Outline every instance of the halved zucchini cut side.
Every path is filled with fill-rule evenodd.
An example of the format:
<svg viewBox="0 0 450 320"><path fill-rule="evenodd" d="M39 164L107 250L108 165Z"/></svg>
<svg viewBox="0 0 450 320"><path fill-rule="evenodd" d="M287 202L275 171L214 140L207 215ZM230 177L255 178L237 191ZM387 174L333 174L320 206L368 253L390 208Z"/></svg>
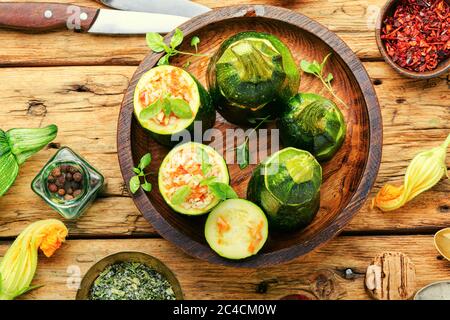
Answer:
<svg viewBox="0 0 450 320"><path fill-rule="evenodd" d="M212 210L220 201L209 189L208 186L201 183L207 179L215 179L216 182L229 183L229 175L227 166L224 159L219 153L209 146L193 142L189 142L176 147L169 152L164 159L160 167L158 177L159 190L167 204L174 210L182 214L191 215L199 215L204 214Z"/></svg>
<svg viewBox="0 0 450 320"><path fill-rule="evenodd" d="M229 199L219 204L209 215L205 227L205 237L209 245L216 253L225 258L237 260L247 258L258 253L265 243L268 237L268 222L264 213L258 206L251 202L243 199Z"/></svg>
<svg viewBox="0 0 450 320"><path fill-rule="evenodd" d="M185 70L180 68L168 65L163 65L151 69L143 75L136 86L134 97L134 112L137 119L141 126L149 131L154 139L162 144L172 146L178 142L171 139L172 135L177 134L185 130L192 131L194 121L202 121L202 129L205 130L212 127L215 121L215 110L211 103L211 99L209 94L197 80ZM181 116L172 110L163 107L169 101L176 100L183 101L189 105L191 115L181 117ZM142 111L148 108L153 108L155 111L150 118L142 117Z"/></svg>

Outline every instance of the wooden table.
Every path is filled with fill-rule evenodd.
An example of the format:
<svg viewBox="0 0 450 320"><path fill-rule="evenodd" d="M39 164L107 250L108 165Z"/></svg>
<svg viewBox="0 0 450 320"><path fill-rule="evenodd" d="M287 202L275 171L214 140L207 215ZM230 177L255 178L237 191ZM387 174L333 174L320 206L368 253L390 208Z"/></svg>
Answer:
<svg viewBox="0 0 450 320"><path fill-rule="evenodd" d="M39 127L54 123L61 129L55 142L25 163L15 184L0 201L0 256L4 253L13 239L32 221L60 217L30 190L30 182L59 146L71 146L107 177L107 190L79 220L65 221L71 235L63 247L51 258L40 257L38 270L34 282L46 286L23 296L27 299L74 299L77 281L91 265L106 255L123 250L139 250L154 255L166 263L177 274L187 299L276 299L303 289L313 290L323 299L368 299L363 283L365 271L372 257L383 251L402 251L410 257L416 266L418 288L431 282L450 278L450 263L439 256L433 245L433 235L438 229L450 226L450 180L442 181L431 190L395 212L385 213L369 208L368 201L341 235L307 256L279 266L260 269L233 269L210 264L191 258L160 237L138 211L126 190L118 165L116 145L116 124L122 96L137 65L149 50L143 36L98 36L60 32L36 35L0 30L0 102L0 128L5 129L16 127ZM409 162L418 151L438 145L450 132L450 77L446 75L436 79L424 81L403 78L382 61L374 37L376 10L384 4L384 0L307 0L301 1L259 0L249 2L277 5L295 10L315 19L337 33L360 57L373 81L382 109L384 124L383 162L371 198L384 183L401 179ZM93 0L58 0L89 6L97 6ZM213 7L217 5L214 0L198 0L203 4ZM238 0L229 0L219 4L240 4Z"/></svg>

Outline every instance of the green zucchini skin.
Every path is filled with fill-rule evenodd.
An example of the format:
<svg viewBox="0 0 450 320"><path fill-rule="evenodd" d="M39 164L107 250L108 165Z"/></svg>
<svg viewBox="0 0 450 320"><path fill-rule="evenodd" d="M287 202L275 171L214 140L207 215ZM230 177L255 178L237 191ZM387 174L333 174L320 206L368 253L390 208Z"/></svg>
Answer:
<svg viewBox="0 0 450 320"><path fill-rule="evenodd" d="M280 131L280 136L284 146L289 147L293 147L309 151L320 161L326 161L332 158L342 145L345 139L346 133L346 125L344 117L339 108L331 101L319 95L311 93L302 93L296 95L290 99L285 108L278 121L278 127ZM322 124L322 128L317 124Z"/></svg>
<svg viewBox="0 0 450 320"><path fill-rule="evenodd" d="M200 97L200 106L196 116L193 122L186 129L191 135L191 141L194 141L194 135L193 137L195 122L198 121L202 121L202 136L205 131L213 127L215 123L216 119L216 112L214 106L213 106L211 97L207 90L203 86L195 77L191 75L191 76L197 85ZM185 141L173 141L177 133L169 134L160 134L150 131L152 130L145 129L150 135L154 140L163 145L170 147L174 146L181 142L187 142Z"/></svg>
<svg viewBox="0 0 450 320"><path fill-rule="evenodd" d="M214 104L221 115L230 122L241 125L253 125L257 123L262 119L267 117L276 118L281 111L284 104L297 92L300 82L300 73L292 55L289 49L280 39L273 35L259 32L249 31L239 33L226 40L212 58L209 64L207 74L208 85ZM261 80L256 83L252 81L243 81L237 76L235 68L229 64L225 63L218 63L223 54L230 46L239 41L247 39L260 39L269 41L272 46L278 51L278 55L273 58L272 62L274 66L272 76L270 80Z"/></svg>
<svg viewBox="0 0 450 320"><path fill-rule="evenodd" d="M259 164L254 170L247 189L247 199L251 201L263 209L268 219L270 228L279 231L292 231L301 229L309 225L316 215L320 207L320 187L322 180L322 169L316 160L309 154L314 163L315 171L313 179L317 179L296 184L291 188L296 190L297 197L294 199L299 201L299 203L288 202L294 200L290 197L285 202L281 201L279 197L274 196L267 186L266 173L267 160ZM300 151L306 154L307 151ZM285 184L286 180L281 183ZM280 189L284 188L280 185Z"/></svg>

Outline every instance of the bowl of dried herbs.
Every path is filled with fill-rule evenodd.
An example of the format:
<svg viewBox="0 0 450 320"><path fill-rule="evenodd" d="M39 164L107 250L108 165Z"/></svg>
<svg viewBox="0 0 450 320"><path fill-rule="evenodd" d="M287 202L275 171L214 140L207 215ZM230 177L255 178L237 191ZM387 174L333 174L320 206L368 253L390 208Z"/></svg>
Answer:
<svg viewBox="0 0 450 320"><path fill-rule="evenodd" d="M183 298L181 287L174 273L162 262L154 257L144 253L138 252L120 252L108 256L102 259L92 266L83 278L76 296L76 300L182 300Z"/></svg>

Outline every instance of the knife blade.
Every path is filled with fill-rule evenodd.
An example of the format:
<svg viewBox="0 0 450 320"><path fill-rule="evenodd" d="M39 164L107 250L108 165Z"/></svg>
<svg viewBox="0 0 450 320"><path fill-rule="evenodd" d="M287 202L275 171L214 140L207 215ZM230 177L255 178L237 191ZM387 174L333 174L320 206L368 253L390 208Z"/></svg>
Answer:
<svg viewBox="0 0 450 320"><path fill-rule="evenodd" d="M34 32L48 31L62 29L66 29L83 32L103 34L143 34L149 32L167 33L171 31L190 18L177 16L154 13L122 11L105 9L98 9L65 4L51 3L0 2L0 27L10 28Z"/></svg>
<svg viewBox="0 0 450 320"><path fill-rule="evenodd" d="M202 14L211 10L211 9L203 5L186 0L96 0L105 5L116 9L128 11L136 11L169 14L187 17L193 17Z"/></svg>

